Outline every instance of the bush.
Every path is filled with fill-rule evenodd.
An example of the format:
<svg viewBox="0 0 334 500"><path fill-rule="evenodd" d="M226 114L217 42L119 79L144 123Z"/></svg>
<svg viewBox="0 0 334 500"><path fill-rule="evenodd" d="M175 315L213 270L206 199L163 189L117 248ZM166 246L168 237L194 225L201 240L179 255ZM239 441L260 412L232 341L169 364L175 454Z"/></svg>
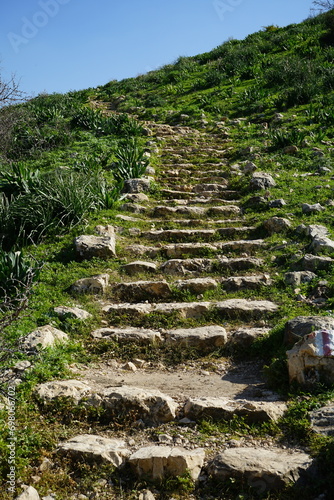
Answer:
<svg viewBox="0 0 334 500"><path fill-rule="evenodd" d="M31 282L37 280L39 275L40 268L33 265L30 261L26 259L20 251L14 252L6 252L0 249L0 300L6 299L9 297L14 297L22 293Z"/></svg>
<svg viewBox="0 0 334 500"><path fill-rule="evenodd" d="M0 191L10 198L12 195L16 195L29 192L36 189L40 183L40 174L38 170L32 171L22 163L18 163L12 166L11 170L4 171L1 175L0 180Z"/></svg>
<svg viewBox="0 0 334 500"><path fill-rule="evenodd" d="M116 181L124 181L128 179L141 177L144 174L149 163L149 159L145 158L143 149L139 148L135 140L133 140L122 148L119 148L115 155L118 161L116 163L113 169L113 175Z"/></svg>

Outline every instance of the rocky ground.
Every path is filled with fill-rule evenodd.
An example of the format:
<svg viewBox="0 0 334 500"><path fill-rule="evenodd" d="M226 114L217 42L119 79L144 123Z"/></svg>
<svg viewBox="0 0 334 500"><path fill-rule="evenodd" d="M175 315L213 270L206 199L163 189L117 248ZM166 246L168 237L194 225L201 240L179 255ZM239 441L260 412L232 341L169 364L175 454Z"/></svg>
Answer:
<svg viewBox="0 0 334 500"><path fill-rule="evenodd" d="M173 127L151 123L147 131L149 148L159 159L157 169L149 167L146 178L128 181L116 228L103 219L94 236L84 235L76 239L76 251L83 260L95 256L124 258L118 272L84 280L73 285L74 293L91 292L104 318L99 329L92 332L92 343L107 346L99 363L85 367L72 365L72 380L47 382L36 387L36 393L45 411L66 396L70 408L92 408L104 414L100 432L85 432L59 444L54 460L74 461L85 461L111 464L137 486L116 492L114 483L101 479L94 491L83 491L80 482L71 499L100 498L137 498L143 500L174 498L159 487L144 485L143 479L163 481L168 477L189 477L200 485L197 492L183 493L183 499L231 498L212 489L210 481L214 479L217 484L240 484L240 489L252 487L254 494L265 495L312 476L314 465L309 453L303 449L270 436L238 435L233 430L201 432L203 419L213 425L222 421L226 423L240 419L248 425L274 424L285 412L287 403L265 385L261 361L239 361L232 356L235 351L247 351L254 340L263 337L275 324L275 316L281 304L264 297L264 290L272 284L271 249L266 237L260 239L255 228L246 223L240 201L240 193L230 185L230 168L225 157L229 142L212 135L185 127ZM126 363L111 352L115 342L125 350L139 344L148 355L136 356ZM265 190L276 182L270 175L256 172L251 181ZM152 352L157 348L174 353L174 363L154 359ZM289 226L287 220L278 218L269 224L268 234ZM82 311L59 308L57 314L85 319ZM243 172L250 173L256 168L251 153L241 166ZM18 499L37 499L38 482ZM203 355L182 360L181 352L193 350ZM56 491L43 499L64 498ZM160 187L154 194L150 188L153 179ZM120 430L107 425L116 421ZM220 348L221 356L210 356Z"/></svg>

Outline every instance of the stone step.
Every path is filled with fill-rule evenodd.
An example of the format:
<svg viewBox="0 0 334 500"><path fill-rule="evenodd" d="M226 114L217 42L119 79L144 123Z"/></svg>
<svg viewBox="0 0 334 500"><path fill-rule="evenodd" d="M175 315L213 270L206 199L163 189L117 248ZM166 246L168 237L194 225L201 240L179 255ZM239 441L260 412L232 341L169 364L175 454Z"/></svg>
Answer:
<svg viewBox="0 0 334 500"><path fill-rule="evenodd" d="M108 315L119 314L125 314L133 317L155 313L159 313L165 315L176 314L183 318L200 318L213 311L219 314L222 319L226 318L231 319L242 319L246 321L262 318L277 312L279 308L277 304L266 300L234 299L230 299L220 302L199 302L155 303L136 303L106 304L102 306L102 311Z"/></svg>
<svg viewBox="0 0 334 500"><path fill-rule="evenodd" d="M224 272L245 271L262 268L265 262L261 259L248 257L232 258L232 259L227 258L211 259L200 258L188 259L170 259L161 265L160 270L161 271L168 275L179 275L192 274L196 276L201 274L213 272Z"/></svg>
<svg viewBox="0 0 334 500"><path fill-rule="evenodd" d="M225 228L209 229L166 229L145 231L141 232L141 237L145 238L151 241L169 241L174 242L185 241L189 242L198 240L199 239L209 241L219 237L223 238L227 237L251 235L256 228L254 227L223 227Z"/></svg>
<svg viewBox="0 0 334 500"><path fill-rule="evenodd" d="M173 207L174 206L157 205L152 211L152 216L155 217L166 217L164 216L179 214L177 215L196 216L201 216L205 215L212 216L222 216L237 215L241 215L241 210L239 206L233 205L227 205L207 208L202 206L184 206L180 205Z"/></svg>
<svg viewBox="0 0 334 500"><path fill-rule="evenodd" d="M158 255L165 255L169 258L181 258L187 255L190 256L198 256L203 255L203 253L211 252L215 253L223 251L226 252L241 250L245 252L253 252L267 247L265 240L235 240L235 241L212 243L184 243L161 245L157 247L147 247L143 245L133 245L126 247L126 251L138 256L147 254L151 257L155 257Z"/></svg>

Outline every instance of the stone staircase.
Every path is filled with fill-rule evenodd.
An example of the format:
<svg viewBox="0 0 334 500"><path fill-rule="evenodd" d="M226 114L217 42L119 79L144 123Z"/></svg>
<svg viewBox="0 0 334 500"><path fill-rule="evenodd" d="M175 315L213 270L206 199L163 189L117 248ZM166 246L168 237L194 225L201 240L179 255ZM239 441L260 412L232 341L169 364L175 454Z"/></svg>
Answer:
<svg viewBox="0 0 334 500"><path fill-rule="evenodd" d="M229 356L235 346L246 351L253 340L268 333L280 305L264 298L263 291L273 283L268 262L270 247L267 241L258 237L256 228L245 223L240 205L240 194L229 186L229 166L224 159L227 144L215 136L182 127L148 124L152 131L149 143L152 149L159 147L159 165L155 173L155 180L161 188L156 193L142 197L142 192L125 195L120 213L116 218L117 257L121 259L116 280L114 273L104 294L95 300L103 315L103 325L92 333L92 341L131 346L146 346L149 359L134 359L126 363L114 358L112 353L95 365L75 369L76 378L68 381L55 381L40 385L37 389L38 398L48 404L66 396L71 404L98 408L104 411L104 421L120 423L120 415L131 427L131 435L119 442L116 430L111 444L102 430L98 435L82 435L60 444L56 453L66 457L95 455L117 466L127 462L135 475L160 479L167 475L181 475L188 471L194 480L237 478L261 492L282 487L290 481L294 481L311 466L311 458L301 450L290 448L289 453L269 438L258 442L250 437L242 437L238 443L231 442L228 434L215 441L209 438L203 446L195 427L203 419L226 422L238 416L253 424L275 421L283 415L287 405L276 394L266 389L258 366L253 362L234 363ZM153 351L158 348L172 349L177 353L195 350L198 355L170 366L154 360ZM251 466L242 460L249 455L258 457ZM218 349L222 350L220 358L205 358ZM152 428L160 431L152 434Z"/></svg>

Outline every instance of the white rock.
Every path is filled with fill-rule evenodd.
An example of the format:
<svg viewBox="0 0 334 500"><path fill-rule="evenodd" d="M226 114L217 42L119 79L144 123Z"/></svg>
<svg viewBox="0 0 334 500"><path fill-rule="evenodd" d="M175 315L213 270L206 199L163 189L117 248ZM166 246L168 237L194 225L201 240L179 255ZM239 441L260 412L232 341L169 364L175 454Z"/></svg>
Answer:
<svg viewBox="0 0 334 500"><path fill-rule="evenodd" d="M116 257L116 243L115 234L108 236L82 235L74 239L75 250L79 258L84 259L90 259L94 257L102 258L103 259L107 259Z"/></svg>
<svg viewBox="0 0 334 500"><path fill-rule="evenodd" d="M54 313L62 319L71 318L80 320L84 320L88 319L92 317L92 315L86 311L82 309L77 307L60 306L54 308Z"/></svg>
<svg viewBox="0 0 334 500"><path fill-rule="evenodd" d="M63 443L59 443L58 446L57 453L76 459L84 458L88 462L94 461L111 463L113 466L119 467L131 453L126 447L125 442L121 440L105 438L97 435L83 434L85 435L78 435Z"/></svg>
<svg viewBox="0 0 334 500"><path fill-rule="evenodd" d="M43 349L47 347L54 346L55 344L64 343L69 339L68 335L60 330L57 329L50 325L46 325L36 329L23 339L22 346L23 350L34 350Z"/></svg>
<svg viewBox="0 0 334 500"><path fill-rule="evenodd" d="M91 276L93 277L84 278L80 279L73 284L70 288L71 291L75 293L82 293L101 294L105 292L108 285L109 279L109 274L100 274L102 275Z"/></svg>
<svg viewBox="0 0 334 500"><path fill-rule="evenodd" d="M227 341L227 331L221 326L214 325L212 326L201 327L189 329L179 329L171 330L166 332L166 341L169 343L182 346L210 349L214 349L225 345Z"/></svg>
<svg viewBox="0 0 334 500"><path fill-rule="evenodd" d="M124 341L146 343L150 344L153 343L158 343L163 340L160 332L154 330L137 328L133 327L119 328L106 327L94 331L92 334L93 337L98 340L105 340L110 339L118 341Z"/></svg>
<svg viewBox="0 0 334 500"><path fill-rule="evenodd" d="M36 489L31 486L27 487L26 487L25 491L22 493L17 497L16 496L16 500L40 500L40 497Z"/></svg>
<svg viewBox="0 0 334 500"><path fill-rule="evenodd" d="M205 454L203 449L188 450L176 447L160 446L153 446L140 449L129 458L129 462L135 472L139 477L144 476L148 476L155 480L171 476L175 477L183 475L188 471L193 480L197 480L204 462Z"/></svg>

